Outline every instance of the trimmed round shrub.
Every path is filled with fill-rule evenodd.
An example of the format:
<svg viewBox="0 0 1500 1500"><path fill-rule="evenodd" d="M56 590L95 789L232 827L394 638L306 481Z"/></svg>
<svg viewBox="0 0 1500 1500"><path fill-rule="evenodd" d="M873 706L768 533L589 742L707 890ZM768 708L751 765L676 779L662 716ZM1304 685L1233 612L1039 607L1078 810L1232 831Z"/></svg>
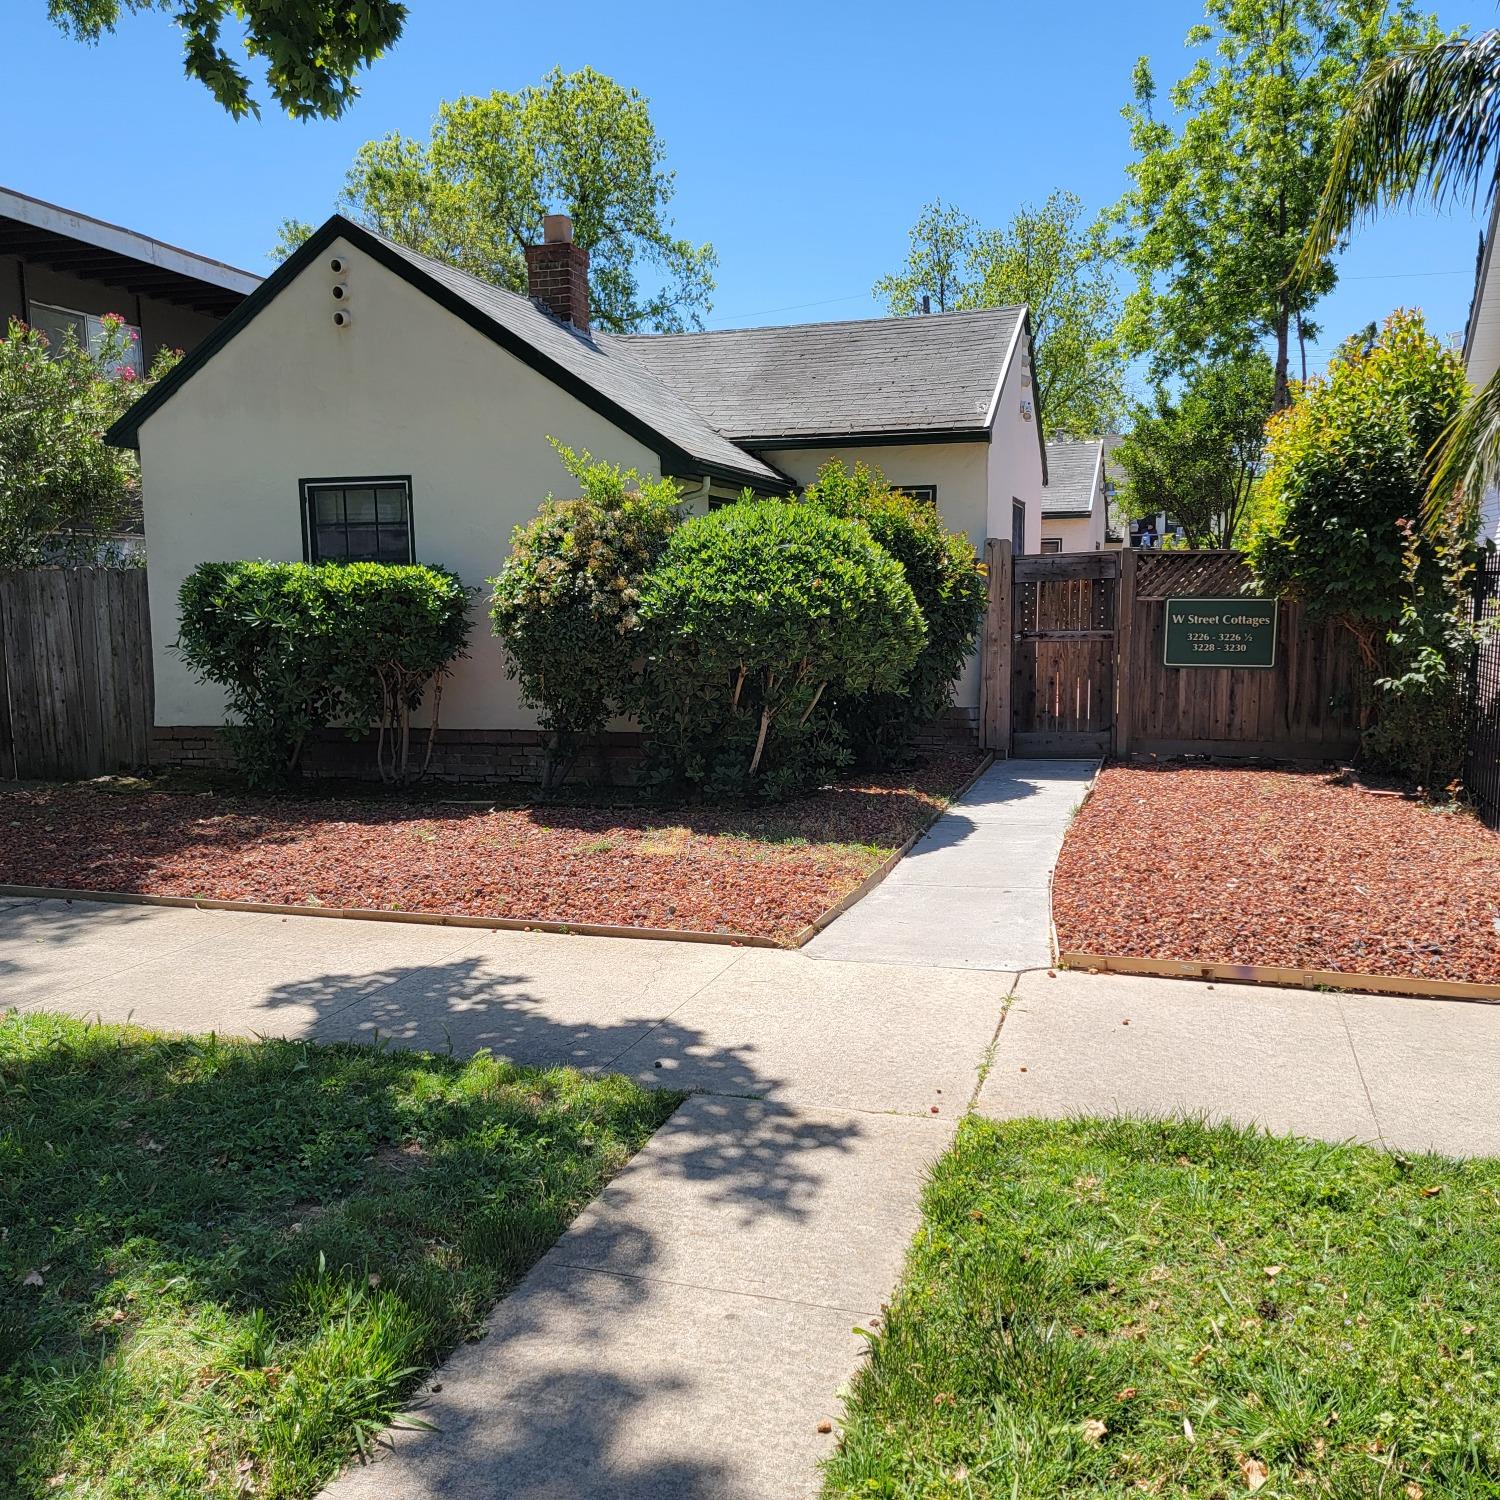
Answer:
<svg viewBox="0 0 1500 1500"><path fill-rule="evenodd" d="M856 754L866 760L885 765L903 756L917 731L936 720L951 705L953 688L975 646L987 599L984 567L966 534L946 530L934 505L895 490L878 470L857 462L852 471L835 458L824 465L801 499L835 516L864 523L877 543L901 564L926 624L926 641L911 668L894 691L844 692L837 700L836 711Z"/></svg>
<svg viewBox="0 0 1500 1500"><path fill-rule="evenodd" d="M374 724L381 734L376 754L383 778L405 781L410 778L410 717L432 688L430 748L437 726L442 681L453 661L463 654L468 631L467 592L455 574L434 567L374 563L318 564L237 561L203 563L182 583L180 633L175 648L199 677L223 687L234 722L224 729L240 769L253 786L275 786L295 772L308 735L339 724L361 734Z"/></svg>
<svg viewBox="0 0 1500 1500"><path fill-rule="evenodd" d="M580 498L561 501L549 496L534 519L513 532L511 556L491 583L491 621L506 654L507 670L550 739L547 784L561 780L583 740L602 731L611 717L633 705L637 661L641 653L640 588L644 575L657 560L680 516L678 492L671 481L650 479L559 446L558 454L584 490Z"/></svg>
<svg viewBox="0 0 1500 1500"><path fill-rule="evenodd" d="M822 780L850 761L847 740L830 705L840 694L897 691L922 649L926 633L917 601L899 563L878 545L864 526L800 503L742 501L688 521L677 530L643 587L640 612L648 646L639 710L641 726L658 770L698 784L713 794L781 797Z"/></svg>

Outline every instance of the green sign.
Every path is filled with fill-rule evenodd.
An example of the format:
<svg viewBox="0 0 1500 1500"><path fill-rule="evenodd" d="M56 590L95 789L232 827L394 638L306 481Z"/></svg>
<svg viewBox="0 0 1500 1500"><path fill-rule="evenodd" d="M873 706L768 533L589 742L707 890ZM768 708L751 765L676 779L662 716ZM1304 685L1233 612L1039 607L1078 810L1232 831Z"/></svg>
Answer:
<svg viewBox="0 0 1500 1500"><path fill-rule="evenodd" d="M1208 667L1273 668L1275 661L1277 621L1277 601L1273 599L1238 598L1229 599L1175 598L1166 600L1165 665L1169 667Z"/></svg>

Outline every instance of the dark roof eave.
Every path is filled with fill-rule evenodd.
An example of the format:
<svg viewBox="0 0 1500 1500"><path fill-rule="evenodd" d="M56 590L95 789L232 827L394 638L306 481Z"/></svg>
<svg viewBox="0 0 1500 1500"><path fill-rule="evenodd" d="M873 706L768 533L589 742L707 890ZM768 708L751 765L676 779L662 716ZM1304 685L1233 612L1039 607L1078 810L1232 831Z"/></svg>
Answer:
<svg viewBox="0 0 1500 1500"><path fill-rule="evenodd" d="M1062 520L1089 519L1093 513L1093 509L1049 510L1044 507L1042 514L1043 520Z"/></svg>
<svg viewBox="0 0 1500 1500"><path fill-rule="evenodd" d="M761 450L788 450L836 446L889 446L992 441L993 433L988 427L965 427L961 428L930 428L868 432L838 432L817 434L771 435L749 435L723 434L731 442L761 454Z"/></svg>

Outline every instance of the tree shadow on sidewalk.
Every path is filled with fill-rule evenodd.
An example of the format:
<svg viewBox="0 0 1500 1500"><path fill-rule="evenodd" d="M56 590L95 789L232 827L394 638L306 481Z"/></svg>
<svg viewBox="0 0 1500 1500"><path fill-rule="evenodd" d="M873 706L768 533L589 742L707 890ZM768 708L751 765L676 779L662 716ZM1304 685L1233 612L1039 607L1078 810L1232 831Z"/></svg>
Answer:
<svg viewBox="0 0 1500 1500"><path fill-rule="evenodd" d="M734 1381L733 1371L705 1374L698 1350L672 1348L650 1334L659 1298L677 1295L652 1275L663 1251L658 1227L637 1214L609 1244L609 1265L600 1273L557 1264L555 1253L498 1306L482 1341L463 1345L440 1373L423 1380L415 1408L437 1431L392 1433L397 1465L351 1469L337 1493L398 1487L402 1495L719 1497L735 1490L720 1432L681 1443L642 1443L642 1434L671 1430L671 1410L695 1408L705 1379ZM609 973L529 975L522 965L466 954L438 962L334 969L268 988L259 1007L273 1033L279 1011L298 1013L294 1029L334 1046L302 1075L306 1090L327 1087L327 1063L419 1049L464 1059L483 1051L518 1064L548 1068L565 1065L603 1076L632 1048L658 1032L747 1095L774 1095L781 1081L758 1066L752 1047L719 1044L694 1027L661 1020L672 1007L641 1002L638 1016L590 986L609 983ZM652 1154L653 1174L692 1185L700 1201L748 1228L770 1219L799 1224L813 1213L830 1172L864 1132L856 1120L809 1119L781 1106L717 1097L697 1102L692 1122L669 1121L670 1149ZM260 1174L326 1148L326 1124L285 1107L285 1069L256 1083L251 1052L236 1087L163 1073L142 1138L165 1147L163 1165L190 1188L187 1217L161 1231L189 1246L222 1237L244 1170ZM239 1312L271 1296L272 1276L252 1258L222 1284L200 1267L194 1271L197 1295ZM80 1390L104 1375L127 1328L100 1330L87 1321L76 1332L89 1369L77 1371ZM255 1160L236 1165L223 1159L232 1113L257 1103ZM76 1272L85 1281L106 1281L122 1249L104 1222ZM370 1117L365 1160L342 1164L357 1177L398 1138L376 1110ZM47 1228L18 1203L9 1210L44 1258ZM548 1246L546 1238L527 1245L504 1280L510 1286ZM337 1258L337 1226L330 1221L297 1247L302 1259L324 1237ZM38 937L66 945L54 913L36 913ZM33 1089L66 1061L60 1056L26 1069ZM285 1187L270 1207L284 1219L299 1211ZM612 1187L630 1201L631 1168ZM86 1321L96 1317L86 1290L78 1303Z"/></svg>

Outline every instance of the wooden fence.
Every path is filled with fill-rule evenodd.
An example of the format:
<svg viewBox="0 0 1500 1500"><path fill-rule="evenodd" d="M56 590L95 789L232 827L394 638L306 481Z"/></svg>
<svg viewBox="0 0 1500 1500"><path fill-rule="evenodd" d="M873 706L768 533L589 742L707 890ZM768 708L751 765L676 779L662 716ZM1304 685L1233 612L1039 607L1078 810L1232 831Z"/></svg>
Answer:
<svg viewBox="0 0 1500 1500"><path fill-rule="evenodd" d="M54 569L0 574L0 778L84 777L143 767L148 761L152 703L151 645L145 569Z"/></svg>
<svg viewBox="0 0 1500 1500"><path fill-rule="evenodd" d="M986 748L1023 755L1142 754L1208 754L1232 758L1345 759L1358 747L1359 652L1347 632L1334 625L1309 623L1299 606L1280 604L1275 662L1270 668L1169 667L1164 663L1167 598L1238 598L1250 576L1240 553L1215 551L1070 554L1013 558L1009 541L991 540L986 549L990 586L981 687L981 735Z"/></svg>
<svg viewBox="0 0 1500 1500"><path fill-rule="evenodd" d="M1115 752L1166 755L1194 754L1301 759L1344 759L1353 756L1359 744L1358 691L1361 668L1357 646L1348 631L1334 623L1309 623L1301 607L1284 601L1279 605L1275 662L1271 668L1178 668L1165 666L1166 600L1179 597L1234 598L1245 592L1251 575L1242 555L1234 552L1126 552L1121 555L1119 678Z"/></svg>

